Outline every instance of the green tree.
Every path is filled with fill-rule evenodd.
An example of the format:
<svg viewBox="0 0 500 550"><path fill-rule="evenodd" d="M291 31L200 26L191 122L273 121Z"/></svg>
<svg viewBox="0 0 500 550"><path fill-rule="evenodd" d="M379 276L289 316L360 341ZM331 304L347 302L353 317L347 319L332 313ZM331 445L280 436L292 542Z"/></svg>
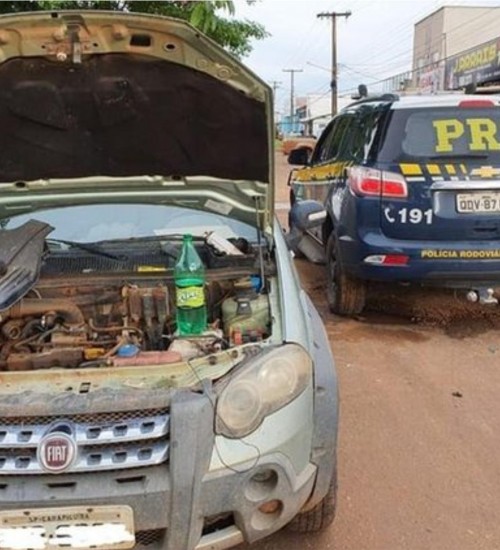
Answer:
<svg viewBox="0 0 500 550"><path fill-rule="evenodd" d="M94 9L149 13L176 17L186 20L216 41L238 58L249 54L252 48L252 40L260 40L269 35L261 24L247 19L241 20L235 18L235 6L233 0L167 0L159 1L107 0L64 0L60 1L40 0L27 0L23 1L0 1L0 13L62 9ZM252 4L252 0L246 0Z"/></svg>

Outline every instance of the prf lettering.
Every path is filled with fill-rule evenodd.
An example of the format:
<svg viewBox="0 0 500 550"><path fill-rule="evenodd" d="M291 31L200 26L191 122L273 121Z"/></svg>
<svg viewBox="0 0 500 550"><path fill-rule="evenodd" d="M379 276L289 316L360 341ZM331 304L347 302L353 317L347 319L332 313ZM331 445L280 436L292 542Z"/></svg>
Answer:
<svg viewBox="0 0 500 550"><path fill-rule="evenodd" d="M446 119L432 121L436 132L436 145L435 149L436 153L452 153L454 149L454 142L466 134L468 138L469 151L496 151L500 150L500 144L496 136L498 128L495 122L488 118L467 118L464 123L457 119Z"/></svg>

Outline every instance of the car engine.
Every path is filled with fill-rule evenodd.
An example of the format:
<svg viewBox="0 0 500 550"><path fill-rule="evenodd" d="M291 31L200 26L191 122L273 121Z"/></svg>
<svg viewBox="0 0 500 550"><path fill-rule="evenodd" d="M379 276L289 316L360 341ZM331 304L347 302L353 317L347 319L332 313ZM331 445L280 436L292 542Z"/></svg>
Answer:
<svg viewBox="0 0 500 550"><path fill-rule="evenodd" d="M236 344L264 339L269 335L269 300L267 295L253 292L249 276L233 280L209 282L206 286L206 297L209 322L208 330L200 336L178 337L175 330L175 287L160 281L150 286L143 286L140 281L116 285L97 285L90 281L76 285L52 280L42 281L25 297L8 309L0 313L0 369L6 371L22 371L53 368L68 368L172 363L216 352Z"/></svg>

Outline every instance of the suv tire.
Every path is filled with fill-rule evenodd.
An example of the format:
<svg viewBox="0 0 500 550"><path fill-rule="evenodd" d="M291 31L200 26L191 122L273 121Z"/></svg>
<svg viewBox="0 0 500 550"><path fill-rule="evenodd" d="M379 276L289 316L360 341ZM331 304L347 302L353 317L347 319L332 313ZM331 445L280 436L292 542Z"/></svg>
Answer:
<svg viewBox="0 0 500 550"><path fill-rule="evenodd" d="M349 316L356 315L362 312L364 308L366 300L366 284L362 281L353 278L343 271L339 258L339 250L338 241L332 231L328 239L326 248L327 288L327 296L329 308L332 313Z"/></svg>
<svg viewBox="0 0 500 550"><path fill-rule="evenodd" d="M326 495L315 507L308 511L300 513L288 524L287 528L291 531L299 533L312 533L320 531L329 526L333 521L335 516L336 508L337 478L336 469Z"/></svg>

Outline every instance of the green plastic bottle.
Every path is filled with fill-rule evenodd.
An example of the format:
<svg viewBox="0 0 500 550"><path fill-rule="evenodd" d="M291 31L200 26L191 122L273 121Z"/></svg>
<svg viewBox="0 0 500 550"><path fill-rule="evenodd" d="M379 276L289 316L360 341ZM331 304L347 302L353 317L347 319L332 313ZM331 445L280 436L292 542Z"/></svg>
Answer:
<svg viewBox="0 0 500 550"><path fill-rule="evenodd" d="M205 270L202 261L193 244L192 235L187 234L183 236L183 244L181 252L174 269L174 277L176 289L176 314L177 328L179 335L194 335L203 333L207 327L207 313L204 290L205 280Z"/></svg>

